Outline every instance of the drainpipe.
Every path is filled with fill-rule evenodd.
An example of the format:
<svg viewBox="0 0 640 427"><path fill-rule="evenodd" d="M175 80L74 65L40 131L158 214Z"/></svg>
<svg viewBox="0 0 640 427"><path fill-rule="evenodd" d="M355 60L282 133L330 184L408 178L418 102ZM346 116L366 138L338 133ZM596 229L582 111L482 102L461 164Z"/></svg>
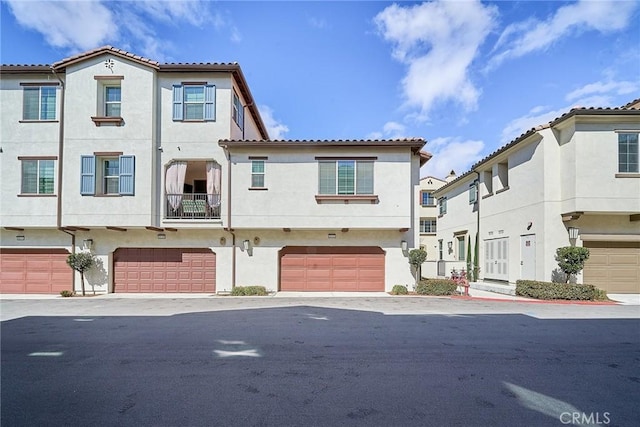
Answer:
<svg viewBox="0 0 640 427"><path fill-rule="evenodd" d="M230 233L232 237L232 277L231 281L232 291L236 285L236 236L232 227L231 226L231 202L232 198L231 191L232 186L231 185L232 176L231 169L231 155L229 151L227 146L223 146L224 152L227 159L227 170L228 174L227 185L227 227L224 228L224 230Z"/></svg>
<svg viewBox="0 0 640 427"><path fill-rule="evenodd" d="M56 222L57 229L71 236L71 253L76 254L76 235L73 233L66 230L62 227L62 189L64 142L64 131L65 91L66 86L64 82L56 72L52 65L50 68L54 76L60 83L61 87L60 104L59 127L58 155L57 174L57 199ZM72 292L75 292L75 270L72 276Z"/></svg>
<svg viewBox="0 0 640 427"><path fill-rule="evenodd" d="M480 173L476 169L475 173L477 174L476 185L477 209L476 222L476 237L478 244L477 250L480 251L480 210L481 200L479 188L480 184ZM479 254L475 254L475 257L480 260ZM479 277L475 277L475 280L478 281ZM479 275L479 271L478 272L473 272ZM475 241L474 244L475 247ZM478 271L479 267L478 265ZM475 269L475 264L474 267Z"/></svg>

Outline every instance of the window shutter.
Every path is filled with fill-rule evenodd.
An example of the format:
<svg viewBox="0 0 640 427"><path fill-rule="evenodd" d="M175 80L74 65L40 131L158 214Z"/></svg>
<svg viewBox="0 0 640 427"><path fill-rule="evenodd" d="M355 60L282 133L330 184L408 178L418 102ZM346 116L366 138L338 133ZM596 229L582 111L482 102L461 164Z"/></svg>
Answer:
<svg viewBox="0 0 640 427"><path fill-rule="evenodd" d="M173 85L173 120L179 121L183 120L183 85Z"/></svg>
<svg viewBox="0 0 640 427"><path fill-rule="evenodd" d="M119 157L119 193L122 195L134 195L134 188L135 156L130 155L126 156L123 155Z"/></svg>
<svg viewBox="0 0 640 427"><path fill-rule="evenodd" d="M81 156L81 176L80 191L81 195L91 195L95 194L95 156Z"/></svg>
<svg viewBox="0 0 640 427"><path fill-rule="evenodd" d="M204 119L208 121L215 121L215 89L216 89L214 85L206 85L205 88L205 102Z"/></svg>
<svg viewBox="0 0 640 427"><path fill-rule="evenodd" d="M241 102L239 100L238 105L239 127L244 130L244 109Z"/></svg>

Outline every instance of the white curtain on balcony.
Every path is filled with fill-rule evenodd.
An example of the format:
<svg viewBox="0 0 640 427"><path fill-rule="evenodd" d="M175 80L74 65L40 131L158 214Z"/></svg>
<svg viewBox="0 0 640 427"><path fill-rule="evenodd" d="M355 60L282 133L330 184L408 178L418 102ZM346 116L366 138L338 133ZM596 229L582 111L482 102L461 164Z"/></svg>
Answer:
<svg viewBox="0 0 640 427"><path fill-rule="evenodd" d="M213 208L220 206L220 198L221 176L221 166L216 162L212 161L208 161L206 164L207 190L208 196L207 195L208 205Z"/></svg>
<svg viewBox="0 0 640 427"><path fill-rule="evenodd" d="M181 203L184 189L184 184L187 167L187 162L183 161L178 161L170 164L166 171L165 186L169 204L173 210L177 210Z"/></svg>

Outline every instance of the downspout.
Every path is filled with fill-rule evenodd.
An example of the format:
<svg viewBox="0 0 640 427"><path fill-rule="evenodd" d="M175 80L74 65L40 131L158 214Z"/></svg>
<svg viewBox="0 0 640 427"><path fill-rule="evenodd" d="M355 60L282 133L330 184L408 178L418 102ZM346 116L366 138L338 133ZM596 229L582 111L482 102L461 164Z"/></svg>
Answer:
<svg viewBox="0 0 640 427"><path fill-rule="evenodd" d="M476 222L476 238L478 243L477 247L477 251L480 252L480 207L481 203L480 190L480 172L476 170L475 173L477 174L476 185L477 209ZM480 261L479 253L474 255L478 260L479 263ZM473 273L479 276L480 269L478 264L478 271ZM478 281L479 277L475 277L475 281ZM474 244L475 247L475 241Z"/></svg>
<svg viewBox="0 0 640 427"><path fill-rule="evenodd" d="M230 233L232 237L232 274L231 285L233 291L236 285L236 236L233 229L231 225L231 203L232 198L231 189L232 188L231 183L232 178L231 167L231 155L229 150L227 146L223 146L224 151L227 159L227 170L228 174L227 183L227 227L224 228L224 230Z"/></svg>
<svg viewBox="0 0 640 427"><path fill-rule="evenodd" d="M76 254L76 235L73 233L66 230L62 227L62 189L64 142L64 131L65 91L65 83L55 71L52 65L50 68L55 78L60 82L61 88L60 104L59 127L58 156L57 179L57 199L56 222L57 229L71 236L71 253ZM72 276L72 291L75 292L75 270Z"/></svg>

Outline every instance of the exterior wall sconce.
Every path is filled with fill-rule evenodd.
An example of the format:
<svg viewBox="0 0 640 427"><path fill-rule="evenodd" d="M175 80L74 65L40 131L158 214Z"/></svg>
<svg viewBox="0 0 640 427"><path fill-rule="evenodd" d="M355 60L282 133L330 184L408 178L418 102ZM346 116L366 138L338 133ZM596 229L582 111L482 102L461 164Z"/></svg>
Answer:
<svg viewBox="0 0 640 427"><path fill-rule="evenodd" d="M224 236L220 238L220 245L222 245L222 246L226 245L226 239Z"/></svg>
<svg viewBox="0 0 640 427"><path fill-rule="evenodd" d="M164 233L158 233L157 236L158 239L166 239L166 234Z"/></svg>
<svg viewBox="0 0 640 427"><path fill-rule="evenodd" d="M454 242L450 241L446 244L448 245L448 250L451 252L453 248L453 243Z"/></svg>
<svg viewBox="0 0 640 427"><path fill-rule="evenodd" d="M244 240L243 243L243 248L246 252L247 251L250 249L250 241L248 240Z"/></svg>
<svg viewBox="0 0 640 427"><path fill-rule="evenodd" d="M408 249L408 244L406 240L402 240L401 243L401 248L403 252L406 252Z"/></svg>
<svg viewBox="0 0 640 427"><path fill-rule="evenodd" d="M334 239L336 238L336 234L334 233L329 233L328 236L329 239Z"/></svg>
<svg viewBox="0 0 640 427"><path fill-rule="evenodd" d="M25 236L23 235L17 235L16 238L17 241L23 241L25 240Z"/></svg>
<svg viewBox="0 0 640 427"><path fill-rule="evenodd" d="M573 227L569 227L568 230L569 238L573 240L575 240L578 238L579 234L579 228Z"/></svg>
<svg viewBox="0 0 640 427"><path fill-rule="evenodd" d="M94 243L93 239L84 239L83 242L83 248L86 250L91 250L93 247L93 243Z"/></svg>

